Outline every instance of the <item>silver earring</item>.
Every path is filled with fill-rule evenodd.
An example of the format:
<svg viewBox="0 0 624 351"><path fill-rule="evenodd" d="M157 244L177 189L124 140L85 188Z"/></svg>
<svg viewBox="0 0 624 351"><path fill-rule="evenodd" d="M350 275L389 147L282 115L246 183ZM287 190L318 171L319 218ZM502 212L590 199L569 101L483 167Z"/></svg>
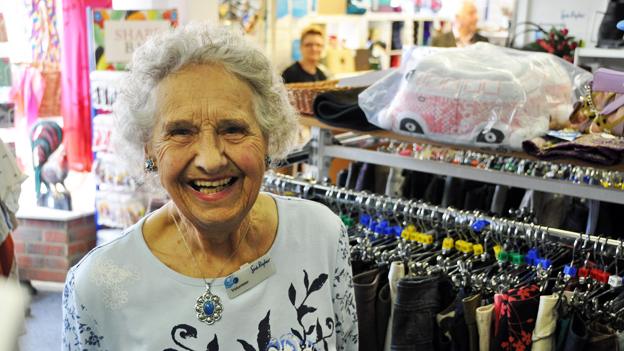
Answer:
<svg viewBox="0 0 624 351"><path fill-rule="evenodd" d="M145 171L149 173L151 172L155 172L157 169L157 168L153 160L154 159L148 158L145 161L145 166L144 164Z"/></svg>

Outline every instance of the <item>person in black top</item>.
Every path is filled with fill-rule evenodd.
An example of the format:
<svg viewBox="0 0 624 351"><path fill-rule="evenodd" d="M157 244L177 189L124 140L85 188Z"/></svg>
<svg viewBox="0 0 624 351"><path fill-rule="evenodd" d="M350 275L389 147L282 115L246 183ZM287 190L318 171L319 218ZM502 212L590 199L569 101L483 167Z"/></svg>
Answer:
<svg viewBox="0 0 624 351"><path fill-rule="evenodd" d="M282 76L285 83L310 82L325 80L328 78L318 66L324 46L324 39L322 31L316 27L308 27L302 32L300 41L301 59L293 64L283 71Z"/></svg>

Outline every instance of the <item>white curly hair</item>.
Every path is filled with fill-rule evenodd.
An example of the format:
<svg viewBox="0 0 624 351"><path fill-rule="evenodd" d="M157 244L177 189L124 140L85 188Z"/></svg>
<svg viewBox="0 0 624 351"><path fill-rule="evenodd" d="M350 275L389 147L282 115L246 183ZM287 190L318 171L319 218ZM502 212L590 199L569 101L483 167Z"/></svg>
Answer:
<svg viewBox="0 0 624 351"><path fill-rule="evenodd" d="M244 37L240 31L227 27L204 23L190 23L190 24L153 36L134 51L128 74L122 79L113 111L115 117L114 142L116 153L121 154L132 175L144 175L145 146L151 138L157 115L155 100L156 87L165 77L189 64L219 64L251 87L254 97L253 105L255 116L268 143L268 156L274 160L282 159L291 149L296 138L298 128L297 115L290 103L282 80L268 59L257 46Z"/></svg>

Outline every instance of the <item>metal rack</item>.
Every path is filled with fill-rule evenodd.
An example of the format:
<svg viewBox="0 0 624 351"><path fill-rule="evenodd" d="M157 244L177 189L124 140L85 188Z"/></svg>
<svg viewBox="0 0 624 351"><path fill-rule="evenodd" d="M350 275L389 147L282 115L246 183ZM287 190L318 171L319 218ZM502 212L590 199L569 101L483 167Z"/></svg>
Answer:
<svg viewBox="0 0 624 351"><path fill-rule="evenodd" d="M624 191L583 184L578 184L566 181L521 175L486 169L475 168L463 165L457 165L438 161L424 160L360 148L332 144L332 136L330 132L334 128L302 118L302 124L309 126L311 130L312 139L310 144L312 148L310 160L315 169L312 174L317 180L327 177L332 158L339 158L348 160L365 162L380 165L461 178L489 183L516 187L601 201L624 204ZM384 132L379 136L399 139L405 141L411 138L389 132ZM424 141L414 138L413 142L420 142ZM374 137L375 133L367 132Z"/></svg>
<svg viewBox="0 0 624 351"><path fill-rule="evenodd" d="M309 199L327 199L331 197L343 205L375 206L380 207L383 203L383 208L392 208L393 212L410 213L415 213L420 209L435 213L439 216L466 217L470 220L483 219L494 225L501 225L514 227L525 231L537 229L551 237L574 242L581 240L585 243L603 244L616 248L620 247L624 244L621 240L609 239L603 237L536 225L507 219L503 219L485 216L475 213L431 205L424 202L389 197L382 195L356 191L310 180L298 179L285 175L273 173L266 173L264 181L264 189L271 192L294 195ZM332 194L338 195L333 198Z"/></svg>

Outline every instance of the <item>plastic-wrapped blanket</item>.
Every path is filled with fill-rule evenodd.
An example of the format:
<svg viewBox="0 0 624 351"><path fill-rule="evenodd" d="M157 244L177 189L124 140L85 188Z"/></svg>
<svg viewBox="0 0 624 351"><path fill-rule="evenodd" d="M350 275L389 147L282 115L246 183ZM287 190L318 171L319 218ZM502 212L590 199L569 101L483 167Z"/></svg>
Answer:
<svg viewBox="0 0 624 351"><path fill-rule="evenodd" d="M465 48L440 48L418 47L404 52L401 68L377 82L359 95L359 103L371 123L385 129L405 134L419 135L433 140L456 144L482 146L503 149L521 149L521 141L544 134L549 128L549 122L567 119L584 83L591 79L591 74L553 55L543 53L527 52L500 47L485 43L478 43Z"/></svg>

